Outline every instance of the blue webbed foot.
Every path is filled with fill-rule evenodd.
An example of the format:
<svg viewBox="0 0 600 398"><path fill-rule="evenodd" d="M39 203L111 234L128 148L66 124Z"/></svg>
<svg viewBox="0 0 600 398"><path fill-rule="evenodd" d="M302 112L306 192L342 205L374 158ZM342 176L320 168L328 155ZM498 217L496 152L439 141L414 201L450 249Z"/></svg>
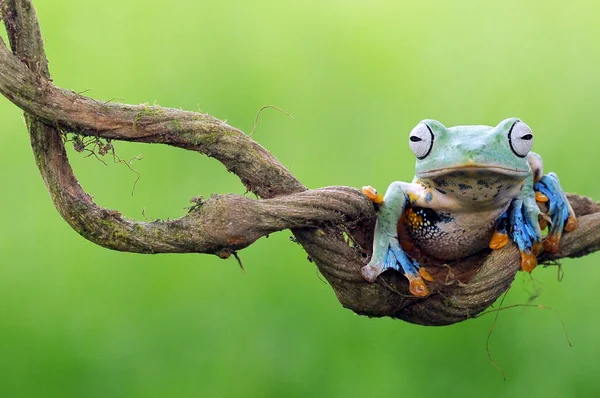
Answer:
<svg viewBox="0 0 600 398"><path fill-rule="evenodd" d="M551 253L558 253L560 239L562 235L563 230L569 232L573 230L577 227L577 221L574 213L560 184L558 177L553 173L549 173L541 178L534 186L538 200L543 202L548 201L548 209L547 214L551 223L548 234L543 243L544 250Z"/></svg>
<svg viewBox="0 0 600 398"><path fill-rule="evenodd" d="M428 273L420 268L419 264L415 260L408 256L400 246L398 239L391 236L385 259L382 264L372 261L361 269L362 276L367 280L374 281L378 275L386 270L391 269L402 272L409 281L409 290L411 294L420 297L428 296L429 291L422 277L422 273L426 277L428 277Z"/></svg>
<svg viewBox="0 0 600 398"><path fill-rule="evenodd" d="M427 296L429 293L428 289L423 280L420 273L420 266L415 260L408 256L400 246L398 240L394 238L397 244L390 245L386 258L384 269L394 269L403 272L406 277L409 281L409 291L416 296Z"/></svg>
<svg viewBox="0 0 600 398"><path fill-rule="evenodd" d="M538 222L537 219L533 222L524 213L525 207L522 199L515 199L511 204L508 216L510 220L510 230L512 239L517 245L521 251L531 251L533 244L541 240L541 236L536 233L535 224L533 224Z"/></svg>
<svg viewBox="0 0 600 398"><path fill-rule="evenodd" d="M496 230L489 245L493 249L497 249L507 244L509 235L513 242L518 246L521 256L521 268L527 272L531 272L537 265L537 256L541 251L541 241L542 237L538 222L539 210L534 200L517 198L511 204L508 210L498 219Z"/></svg>
<svg viewBox="0 0 600 398"><path fill-rule="evenodd" d="M537 265L537 256L541 251L541 231L539 227L538 218L539 210L534 201L527 199L516 199L511 203L508 213L511 239L517 244L520 251L521 257L521 268L527 272L531 272Z"/></svg>

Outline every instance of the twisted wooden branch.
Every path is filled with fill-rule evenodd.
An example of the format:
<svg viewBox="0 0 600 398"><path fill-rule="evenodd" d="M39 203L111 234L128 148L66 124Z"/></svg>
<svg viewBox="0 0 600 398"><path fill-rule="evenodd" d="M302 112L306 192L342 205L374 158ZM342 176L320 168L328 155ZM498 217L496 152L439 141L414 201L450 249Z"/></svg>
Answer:
<svg viewBox="0 0 600 398"><path fill-rule="evenodd" d="M57 209L66 221L86 239L110 249L143 253L210 253L224 257L251 244L259 238L275 231L290 229L330 283L342 305L358 313L370 316L391 316L426 325L444 325L461 321L480 313L509 287L520 265L519 254L513 244L492 253L486 251L442 267L430 267L436 279L430 287L433 293L423 300L409 295L406 281L399 273L388 272L372 284L363 280L359 271L369 258L375 214L372 204L359 190L347 187L330 187L309 191L271 154L241 131L209 115L154 106L105 103L54 86L51 81L36 15L30 0L0 0L0 4L12 51L0 42L0 92L24 111L37 164ZM199 152L218 160L231 172L238 176L247 189L263 199L255 200L237 195L215 195L193 207L187 215L172 221L139 222L122 216L119 212L98 206L79 184L69 164L61 135L63 131L115 140L165 144ZM600 249L600 207L589 199L571 194L569 198L579 218L580 226L575 232L564 235L559 253L542 261L581 256Z"/></svg>

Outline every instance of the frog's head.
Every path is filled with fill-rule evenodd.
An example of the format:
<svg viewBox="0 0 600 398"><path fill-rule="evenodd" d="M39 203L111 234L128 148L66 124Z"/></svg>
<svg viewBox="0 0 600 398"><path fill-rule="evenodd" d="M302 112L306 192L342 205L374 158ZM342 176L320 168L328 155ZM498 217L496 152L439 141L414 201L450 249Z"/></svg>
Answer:
<svg viewBox="0 0 600 398"><path fill-rule="evenodd" d="M416 167L416 176L421 180L443 190L445 184L474 187L479 184L490 184L508 186L520 186L530 172L527 156L533 146L533 134L530 127L515 117L501 122L495 127L483 126L459 126L447 128L436 120L423 120L410 132L409 143L411 149L417 158Z"/></svg>

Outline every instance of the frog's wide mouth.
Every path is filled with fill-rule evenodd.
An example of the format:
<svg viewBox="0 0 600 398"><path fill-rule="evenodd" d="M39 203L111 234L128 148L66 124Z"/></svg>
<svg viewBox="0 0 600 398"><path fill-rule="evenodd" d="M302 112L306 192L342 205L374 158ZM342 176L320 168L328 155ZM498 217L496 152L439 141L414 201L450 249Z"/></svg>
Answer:
<svg viewBox="0 0 600 398"><path fill-rule="evenodd" d="M420 172L416 175L420 178L432 178L452 174L472 173L484 175L496 174L514 177L514 178L525 177L530 173L530 170L525 170L503 166L502 166L470 164L468 165L464 165L451 167L447 167Z"/></svg>

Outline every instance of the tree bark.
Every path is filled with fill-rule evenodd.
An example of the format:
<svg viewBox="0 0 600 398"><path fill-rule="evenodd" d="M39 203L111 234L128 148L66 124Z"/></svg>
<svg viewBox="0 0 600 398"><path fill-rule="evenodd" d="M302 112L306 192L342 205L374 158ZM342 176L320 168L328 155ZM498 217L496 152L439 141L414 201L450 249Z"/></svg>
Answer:
<svg viewBox="0 0 600 398"><path fill-rule="evenodd" d="M425 299L409 295L405 278L397 272L388 272L370 284L360 276L360 269L369 259L376 213L372 204L359 190L349 187L328 187L309 191L268 151L241 131L209 115L155 106L105 103L54 86L50 77L37 17L30 0L0 0L0 5L12 52L0 41L0 92L24 111L35 159L55 206L64 219L84 238L109 249L142 253L209 253L225 258L262 237L276 231L290 229L330 284L342 305L360 314L371 316L389 316L425 325L447 325L476 316L508 289L520 267L520 256L514 244L493 252L485 251L446 265L429 267L436 281L429 285L432 294ZM216 195L196 203L184 217L168 221L141 222L124 217L117 211L101 207L81 188L68 161L63 138L67 132L109 140L165 144L198 152L216 159L239 178L246 188L261 198L256 200L238 195ZM600 249L600 207L590 199L575 195L568 195L581 224L576 231L563 235L559 252L552 256L544 254L540 262L551 262L564 257L578 257Z"/></svg>

